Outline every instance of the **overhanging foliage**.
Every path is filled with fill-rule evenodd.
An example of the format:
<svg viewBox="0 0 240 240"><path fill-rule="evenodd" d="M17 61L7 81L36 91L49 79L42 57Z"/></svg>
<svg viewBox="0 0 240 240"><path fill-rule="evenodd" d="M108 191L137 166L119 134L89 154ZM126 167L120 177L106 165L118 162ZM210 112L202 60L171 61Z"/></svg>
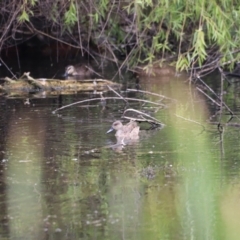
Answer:
<svg viewBox="0 0 240 240"><path fill-rule="evenodd" d="M2 27L1 32L0 50L19 43L35 35L42 39L50 38L70 45L90 54L101 54L111 60L117 62L120 55L124 60L122 64L131 67L144 62L152 64L156 59L170 60L176 63L177 70L196 70L200 75L222 66L233 67L239 60L240 38L239 30L240 18L240 1L224 0L203 1L199 0L156 0L123 1L117 0L94 0L90 1L84 0L26 0L22 1L14 0L5 0L0 2ZM90 49L90 42L96 46L95 50Z"/></svg>

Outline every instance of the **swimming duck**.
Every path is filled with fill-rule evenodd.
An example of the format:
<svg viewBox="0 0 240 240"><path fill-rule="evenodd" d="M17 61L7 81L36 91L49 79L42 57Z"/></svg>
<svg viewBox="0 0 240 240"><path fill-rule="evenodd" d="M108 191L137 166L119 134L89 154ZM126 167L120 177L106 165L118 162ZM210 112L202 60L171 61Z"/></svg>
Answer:
<svg viewBox="0 0 240 240"><path fill-rule="evenodd" d="M76 66L70 65L65 68L65 72L64 76L72 76L87 77L91 77L91 76L93 73L94 72L92 68L86 65L82 65Z"/></svg>
<svg viewBox="0 0 240 240"><path fill-rule="evenodd" d="M118 120L113 123L111 127L107 132L108 133L114 130L116 130L115 136L120 139L129 141L133 140L137 140L139 137L139 128L140 128L135 121L131 121L125 125L123 125L121 121Z"/></svg>

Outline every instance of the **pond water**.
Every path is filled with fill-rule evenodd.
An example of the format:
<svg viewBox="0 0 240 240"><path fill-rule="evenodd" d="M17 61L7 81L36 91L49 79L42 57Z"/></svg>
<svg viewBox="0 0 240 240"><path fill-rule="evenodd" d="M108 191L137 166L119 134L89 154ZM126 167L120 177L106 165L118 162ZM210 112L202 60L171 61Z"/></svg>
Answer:
<svg viewBox="0 0 240 240"><path fill-rule="evenodd" d="M174 240L189 239L239 239L240 231L240 182L239 173L240 161L239 146L240 132L237 126L223 126L221 129L207 121L219 121L215 105L207 102L205 97L186 81L186 77L168 77L140 79L141 89L166 96L164 108L158 109L149 103L132 102L128 107L144 111L165 124L165 128L152 130L141 130L139 142L119 147L111 147L117 142L114 133L106 134L112 123L121 117L126 106L122 100L108 100L105 107L98 101L80 104L52 113L58 108L74 102L96 97L94 94L79 94L68 96L56 96L49 98L30 98L30 104L25 104L25 99L21 99L0 97L0 206L0 239L7 239L158 239ZM225 95L227 105L237 112L240 106L239 95L236 91L236 85L231 85ZM123 96L136 97L151 101L157 101L159 97L138 92L131 93L121 92ZM230 116L223 112L222 123L227 122ZM113 96L115 93L105 93L104 96ZM234 123L239 121L235 118Z"/></svg>

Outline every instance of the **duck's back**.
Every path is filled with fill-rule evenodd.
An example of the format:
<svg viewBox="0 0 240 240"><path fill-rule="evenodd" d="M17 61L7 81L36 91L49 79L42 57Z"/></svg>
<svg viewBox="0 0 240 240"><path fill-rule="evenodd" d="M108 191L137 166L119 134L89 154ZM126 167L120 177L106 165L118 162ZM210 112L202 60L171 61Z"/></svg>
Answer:
<svg viewBox="0 0 240 240"><path fill-rule="evenodd" d="M135 121L131 121L125 125L120 129L117 131L116 136L125 137L127 139L131 140L135 140L139 138L139 131L140 127L138 125Z"/></svg>

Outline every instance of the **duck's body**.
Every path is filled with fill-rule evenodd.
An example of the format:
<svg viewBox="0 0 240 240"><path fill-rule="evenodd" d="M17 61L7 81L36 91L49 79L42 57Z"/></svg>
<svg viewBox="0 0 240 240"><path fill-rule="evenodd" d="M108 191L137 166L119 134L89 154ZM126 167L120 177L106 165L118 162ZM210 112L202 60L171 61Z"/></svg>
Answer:
<svg viewBox="0 0 240 240"><path fill-rule="evenodd" d="M112 125L111 129L106 133L108 133L114 130L116 130L115 136L121 141L128 141L137 140L139 137L139 130L140 128L135 121L131 121L125 125L123 125L121 121L115 121Z"/></svg>
<svg viewBox="0 0 240 240"><path fill-rule="evenodd" d="M70 65L65 68L65 76L74 76L78 77L76 76L83 77L91 77L91 76L93 73L93 69L90 67L86 65L82 65L76 66Z"/></svg>

